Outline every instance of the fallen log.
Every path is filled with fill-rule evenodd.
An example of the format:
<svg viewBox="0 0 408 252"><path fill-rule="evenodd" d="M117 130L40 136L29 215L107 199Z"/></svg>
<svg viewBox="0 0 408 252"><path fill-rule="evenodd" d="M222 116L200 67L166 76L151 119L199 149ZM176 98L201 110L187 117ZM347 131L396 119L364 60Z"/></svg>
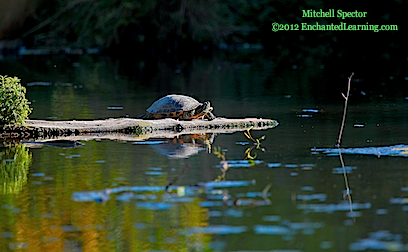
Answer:
<svg viewBox="0 0 408 252"><path fill-rule="evenodd" d="M238 119L218 118L210 121L206 120L197 120L185 121L170 119L170 118L154 120L149 120L126 118L85 121L57 121L35 120L26 120L26 126L3 125L0 129L0 137L3 141L9 139L19 140L36 139L53 139L68 138L78 140L88 140L98 138L118 139L126 141L130 139L133 141L146 139L154 137L161 138L161 137L168 138L183 134L229 133L237 131L243 131L251 128L255 130L261 130L275 127L279 124L276 120L251 118Z"/></svg>

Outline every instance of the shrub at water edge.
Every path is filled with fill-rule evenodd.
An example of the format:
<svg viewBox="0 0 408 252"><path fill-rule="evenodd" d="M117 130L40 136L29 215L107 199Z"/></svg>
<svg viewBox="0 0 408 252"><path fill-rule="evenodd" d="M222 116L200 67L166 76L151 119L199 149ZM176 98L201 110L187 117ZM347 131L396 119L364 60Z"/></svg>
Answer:
<svg viewBox="0 0 408 252"><path fill-rule="evenodd" d="M21 86L19 78L15 77L9 77L0 75L0 125L8 124L25 125L25 120L32 111L33 110L29 107L30 101L29 103L25 96L26 91L25 87Z"/></svg>

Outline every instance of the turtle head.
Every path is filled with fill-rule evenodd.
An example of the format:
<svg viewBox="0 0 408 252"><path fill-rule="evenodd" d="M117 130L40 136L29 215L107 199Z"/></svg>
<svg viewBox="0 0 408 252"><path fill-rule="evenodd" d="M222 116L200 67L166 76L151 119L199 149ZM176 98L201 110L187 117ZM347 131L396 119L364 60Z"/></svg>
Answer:
<svg viewBox="0 0 408 252"><path fill-rule="evenodd" d="M204 102L195 109L194 113L194 117L197 118L202 117L200 116L205 116L205 115L213 110L209 101L205 101L207 102Z"/></svg>
<svg viewBox="0 0 408 252"><path fill-rule="evenodd" d="M211 106L210 102L209 101L205 101L200 107L196 109L196 113L198 114L205 115L205 114L210 112L214 109Z"/></svg>
<svg viewBox="0 0 408 252"><path fill-rule="evenodd" d="M202 103L195 111L196 118L207 118L211 120L212 120L216 117L210 112L213 110L209 101L205 101L207 102Z"/></svg>

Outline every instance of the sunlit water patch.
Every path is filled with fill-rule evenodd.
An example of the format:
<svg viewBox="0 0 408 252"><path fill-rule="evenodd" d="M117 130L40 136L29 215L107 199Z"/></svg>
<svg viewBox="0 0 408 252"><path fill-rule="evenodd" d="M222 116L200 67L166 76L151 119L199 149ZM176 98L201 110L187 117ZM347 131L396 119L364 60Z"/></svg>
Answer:
<svg viewBox="0 0 408 252"><path fill-rule="evenodd" d="M137 142L133 142L133 144L138 145L151 145L164 144L168 142L166 141L141 141Z"/></svg>
<svg viewBox="0 0 408 252"><path fill-rule="evenodd" d="M205 182L199 183L199 187L195 187L183 186L182 187L174 186L167 187L163 186L127 186L123 187L109 188L102 190L92 191L74 192L71 197L73 201L83 202L90 201L105 202L110 199L112 194L125 193L156 192L160 192L176 190L177 191L179 196L185 196L191 194L191 192L199 190L206 190L206 192L210 194L214 192L218 193L218 191L214 191L215 188L224 188L243 187L256 184L254 180L249 181L243 180L241 181L215 181ZM179 190L182 188L182 191ZM219 192L222 193L222 191Z"/></svg>
<svg viewBox="0 0 408 252"><path fill-rule="evenodd" d="M338 204L299 204L298 203L297 208L304 211L304 213L316 212L317 213L321 212L328 213L332 213L338 211L354 211L362 209L370 209L371 207L371 203L351 203L351 204L347 201L345 201Z"/></svg>
<svg viewBox="0 0 408 252"><path fill-rule="evenodd" d="M147 170L145 173L147 175L149 175L158 176L167 174L167 172L162 171L162 168L158 167L150 167L148 172Z"/></svg>
<svg viewBox="0 0 408 252"><path fill-rule="evenodd" d="M327 197L327 195L323 193L319 193L321 194L302 195L296 195L296 199L298 200L305 201L313 201L311 200L325 201Z"/></svg>
<svg viewBox="0 0 408 252"><path fill-rule="evenodd" d="M254 160L250 159L252 160L230 160L222 161L227 163L229 168L241 168L250 167L261 164L264 162L261 160ZM221 168L224 167L224 164L221 164L216 166L217 168Z"/></svg>
<svg viewBox="0 0 408 252"><path fill-rule="evenodd" d="M349 245L349 249L352 251L368 251L366 250L375 251L407 251L408 244L404 244L402 240L402 235L398 234L393 234L387 230L381 230L376 232L370 233L368 238L360 239L354 242Z"/></svg>
<svg viewBox="0 0 408 252"><path fill-rule="evenodd" d="M354 170L358 168L354 166L345 166L344 168L342 167L337 167L332 169L332 173L335 174L351 173Z"/></svg>
<svg viewBox="0 0 408 252"><path fill-rule="evenodd" d="M240 141L242 142L236 142L237 145L243 145L241 146L249 145L249 142L244 142Z"/></svg>
<svg viewBox="0 0 408 252"><path fill-rule="evenodd" d="M245 226L239 226L219 225L217 226L215 225L211 226L205 227L195 227L190 229L183 232L186 235L190 235L196 233L215 234L219 235L236 234L242 233L247 231L247 227Z"/></svg>
<svg viewBox="0 0 408 252"><path fill-rule="evenodd" d="M320 152L329 156L337 156L341 153L342 154L368 155L373 155L378 157L385 156L393 156L408 157L408 145L400 145L390 146L376 147L372 147L350 148L311 148L312 153L318 153Z"/></svg>
<svg viewBox="0 0 408 252"><path fill-rule="evenodd" d="M164 202L138 202L137 204L137 208L141 209L154 210L166 210L171 208L172 206L172 204Z"/></svg>
<svg viewBox="0 0 408 252"><path fill-rule="evenodd" d="M269 163L268 162L267 167L272 168L277 168L281 167L290 168L299 168L303 170L308 170L312 169L316 166L315 164L305 163L299 164L289 163L285 164L279 163Z"/></svg>

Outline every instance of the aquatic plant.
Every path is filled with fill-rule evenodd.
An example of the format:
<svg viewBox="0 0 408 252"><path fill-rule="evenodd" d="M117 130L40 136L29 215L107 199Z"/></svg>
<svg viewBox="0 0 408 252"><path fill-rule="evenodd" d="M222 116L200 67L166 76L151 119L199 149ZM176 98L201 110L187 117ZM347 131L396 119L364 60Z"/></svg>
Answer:
<svg viewBox="0 0 408 252"><path fill-rule="evenodd" d="M226 161L225 156L226 155L225 152L224 153L221 149L221 147L214 147L213 154L217 156L217 157L223 159L221 160Z"/></svg>
<svg viewBox="0 0 408 252"><path fill-rule="evenodd" d="M25 96L26 91L25 87L21 86L19 78L15 77L9 77L0 75L0 124L8 124L25 125L25 120L32 111L33 110L29 107L30 101L29 103Z"/></svg>
<svg viewBox="0 0 408 252"><path fill-rule="evenodd" d="M249 128L244 133L244 134L247 138L253 141L255 145L252 146L246 149L245 153L246 155L245 159L252 160L254 160L257 156L256 152L254 156L251 155L251 152L254 148L259 149L263 152L265 151L265 149L260 147L261 143L261 140L263 140L267 137L265 135L261 136L262 137L256 139L251 136L250 130L254 127L252 126Z"/></svg>

